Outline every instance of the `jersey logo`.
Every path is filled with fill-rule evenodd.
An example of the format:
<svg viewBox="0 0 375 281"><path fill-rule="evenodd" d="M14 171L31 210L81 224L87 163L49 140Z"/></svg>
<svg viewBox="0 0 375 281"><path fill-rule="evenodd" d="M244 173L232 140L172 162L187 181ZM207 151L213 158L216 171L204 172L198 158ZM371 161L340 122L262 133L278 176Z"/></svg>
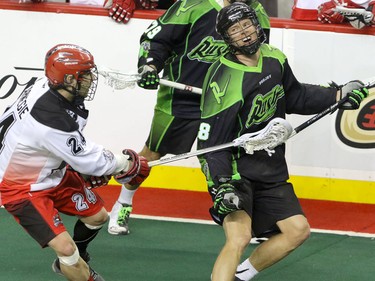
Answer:
<svg viewBox="0 0 375 281"><path fill-rule="evenodd" d="M224 42L223 40L215 40L212 36L208 36L203 39L195 48L190 51L187 55L190 60L195 60L195 59L202 62L211 63L215 62L217 59L228 51L228 47Z"/></svg>
<svg viewBox="0 0 375 281"><path fill-rule="evenodd" d="M213 82L209 85L213 93L217 103L220 104L221 104L221 99L226 93L229 83L231 79L230 75L228 79L229 80L227 80L223 89L222 91L217 83L218 82Z"/></svg>
<svg viewBox="0 0 375 281"><path fill-rule="evenodd" d="M254 98L250 113L249 112L248 118L246 122L246 129L255 124L258 124L269 119L270 117L274 115L275 111L276 111L277 101L284 96L284 90L281 85L277 85L268 93L264 95L259 94Z"/></svg>
<svg viewBox="0 0 375 281"><path fill-rule="evenodd" d="M188 6L186 6L187 2L186 0L184 2L183 0L180 6L180 7L176 13L176 15L177 17L181 15L181 13L185 13L186 12L193 7L198 5L203 2L201 1L197 2L192 4Z"/></svg>

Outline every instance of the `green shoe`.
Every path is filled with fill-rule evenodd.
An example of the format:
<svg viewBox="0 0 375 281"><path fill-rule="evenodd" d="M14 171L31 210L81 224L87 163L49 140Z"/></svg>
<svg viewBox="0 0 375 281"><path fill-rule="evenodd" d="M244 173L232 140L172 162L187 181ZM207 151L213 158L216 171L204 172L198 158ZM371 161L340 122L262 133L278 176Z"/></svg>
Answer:
<svg viewBox="0 0 375 281"><path fill-rule="evenodd" d="M123 204L117 215L117 221L111 220L110 221L109 225L108 232L113 235L126 235L130 233L129 227L128 224L130 215L132 211L132 205Z"/></svg>

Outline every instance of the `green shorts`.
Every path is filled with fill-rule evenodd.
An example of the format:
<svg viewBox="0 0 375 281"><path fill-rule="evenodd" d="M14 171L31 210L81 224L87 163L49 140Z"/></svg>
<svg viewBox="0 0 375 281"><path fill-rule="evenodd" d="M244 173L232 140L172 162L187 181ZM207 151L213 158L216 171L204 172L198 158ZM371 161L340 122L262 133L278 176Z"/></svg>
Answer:
<svg viewBox="0 0 375 281"><path fill-rule="evenodd" d="M188 119L175 117L159 110L155 110L150 132L147 140L146 145L151 151L160 153L162 157L167 154L179 154L189 152L194 144L200 124L200 119Z"/></svg>

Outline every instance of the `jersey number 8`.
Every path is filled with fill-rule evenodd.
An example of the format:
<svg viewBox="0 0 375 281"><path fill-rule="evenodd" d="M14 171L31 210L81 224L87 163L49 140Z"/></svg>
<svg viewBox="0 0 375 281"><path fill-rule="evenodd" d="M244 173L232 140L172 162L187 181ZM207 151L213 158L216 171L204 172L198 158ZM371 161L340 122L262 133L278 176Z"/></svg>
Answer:
<svg viewBox="0 0 375 281"><path fill-rule="evenodd" d="M200 125L199 129L198 136L197 136L199 140L201 140L206 141L209 137L210 125L207 123L202 122Z"/></svg>

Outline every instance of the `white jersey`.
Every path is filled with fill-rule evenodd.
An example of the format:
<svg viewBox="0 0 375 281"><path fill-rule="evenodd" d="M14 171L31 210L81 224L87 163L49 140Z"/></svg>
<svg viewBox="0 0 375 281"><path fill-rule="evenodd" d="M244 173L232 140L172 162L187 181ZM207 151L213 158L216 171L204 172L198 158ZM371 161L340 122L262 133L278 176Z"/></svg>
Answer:
<svg viewBox="0 0 375 281"><path fill-rule="evenodd" d="M291 17L294 19L299 20L317 20L318 11L317 10L319 6L320 5L326 2L329 2L329 0L295 0L293 8ZM365 8L367 8L369 3L371 0L350 0L353 2ZM339 0L338 2L343 2Z"/></svg>
<svg viewBox="0 0 375 281"><path fill-rule="evenodd" d="M88 115L88 111L82 107L74 106L59 94L48 87L47 78L36 80L34 85L26 89L15 102L0 118L0 190L4 201L6 194L20 198L34 191L49 189L54 187L60 183L66 170L65 165L69 164L73 169L83 174L99 176L112 174L116 166L116 162L112 153L101 146L96 144L83 136L82 131L86 124Z"/></svg>

